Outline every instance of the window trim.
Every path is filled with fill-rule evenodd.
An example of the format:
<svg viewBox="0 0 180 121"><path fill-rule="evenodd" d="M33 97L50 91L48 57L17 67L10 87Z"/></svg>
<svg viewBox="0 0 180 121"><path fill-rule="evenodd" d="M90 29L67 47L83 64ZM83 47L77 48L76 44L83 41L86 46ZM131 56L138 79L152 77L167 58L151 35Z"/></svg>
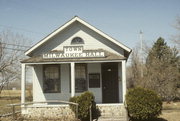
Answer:
<svg viewBox="0 0 180 121"><path fill-rule="evenodd" d="M42 69L43 73L43 93L61 93L61 65L59 64L45 64L47 65L43 65L43 71ZM45 92L44 89L45 75L45 68L47 68L48 67L58 67L59 73L59 90L58 91L50 92Z"/></svg>

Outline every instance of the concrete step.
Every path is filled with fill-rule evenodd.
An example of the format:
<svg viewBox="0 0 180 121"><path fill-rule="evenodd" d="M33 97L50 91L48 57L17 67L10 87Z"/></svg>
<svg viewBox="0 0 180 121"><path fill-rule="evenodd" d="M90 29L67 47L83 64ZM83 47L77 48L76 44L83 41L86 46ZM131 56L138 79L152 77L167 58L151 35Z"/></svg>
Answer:
<svg viewBox="0 0 180 121"><path fill-rule="evenodd" d="M116 117L118 116L114 117L106 117L102 116L104 117L99 117L98 121L127 121L126 117Z"/></svg>

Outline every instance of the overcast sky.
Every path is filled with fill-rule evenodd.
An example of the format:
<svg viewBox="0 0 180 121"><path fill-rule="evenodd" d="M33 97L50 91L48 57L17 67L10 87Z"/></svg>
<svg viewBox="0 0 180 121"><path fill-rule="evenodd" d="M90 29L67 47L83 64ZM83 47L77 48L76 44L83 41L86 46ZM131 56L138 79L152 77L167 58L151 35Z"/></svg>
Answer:
<svg viewBox="0 0 180 121"><path fill-rule="evenodd" d="M87 22L109 35L131 48L135 47L139 41L139 33L141 29L144 34L144 40L149 46L160 36L164 38L170 45L170 40L171 36L176 34L177 32L173 27L176 21L177 16L180 16L180 0L0 0L0 31L4 30L9 29L14 32L17 32L29 38L35 43L43 38L57 28L72 18L76 15Z"/></svg>

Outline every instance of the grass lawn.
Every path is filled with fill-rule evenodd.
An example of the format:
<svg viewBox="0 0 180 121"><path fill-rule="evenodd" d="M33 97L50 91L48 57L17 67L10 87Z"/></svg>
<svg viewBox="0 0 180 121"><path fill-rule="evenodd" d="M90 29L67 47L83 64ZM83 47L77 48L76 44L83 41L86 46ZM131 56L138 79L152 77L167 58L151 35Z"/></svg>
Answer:
<svg viewBox="0 0 180 121"><path fill-rule="evenodd" d="M11 112L12 112L12 107L6 106L9 104L20 103L21 99L20 96L21 98L20 94L21 96L21 91L19 90L3 90L0 95L0 116L1 114L5 114ZM28 98L27 100L31 100L29 99L30 95L27 90L26 93L26 94ZM20 110L20 106L15 109Z"/></svg>

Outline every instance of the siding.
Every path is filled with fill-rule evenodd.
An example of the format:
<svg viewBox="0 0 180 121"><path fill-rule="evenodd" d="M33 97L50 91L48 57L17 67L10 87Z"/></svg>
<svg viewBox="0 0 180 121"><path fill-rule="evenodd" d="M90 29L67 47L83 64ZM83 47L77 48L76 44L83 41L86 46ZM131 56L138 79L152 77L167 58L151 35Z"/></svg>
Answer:
<svg viewBox="0 0 180 121"><path fill-rule="evenodd" d="M69 87L69 80L70 82L69 75L69 64L61 64L61 93L43 93L43 76L42 71L43 73L42 66L43 65L38 65L34 67L35 72L33 78L34 76L33 81L33 101L38 101L55 100L63 100L68 101L70 96Z"/></svg>
<svg viewBox="0 0 180 121"><path fill-rule="evenodd" d="M43 93L43 67L44 66L40 65L33 66L33 73L33 101L38 101L55 100L61 100L68 101L71 95L70 92L70 75L69 77L70 71L70 64L61 64L61 93ZM101 67L101 63L88 63L87 66L88 69L87 70L88 75L91 73L100 73L100 88L89 88L89 86L88 86L88 90L92 92L93 93L95 97L95 101L98 103L102 103L102 82ZM119 85L119 99L121 103L122 101L122 74L121 63L119 63L118 67ZM82 93L77 93L74 95L79 95ZM87 80L88 79L89 79L89 76L87 76ZM88 81L88 85L89 83L89 80L86 81Z"/></svg>
<svg viewBox="0 0 180 121"><path fill-rule="evenodd" d="M98 103L102 103L102 86L101 71L101 64L99 63L94 63L92 64L88 64L88 74L93 73L100 73L100 88L88 88L88 90L92 92L94 94L96 102ZM89 77L87 78L89 79ZM87 81L89 82L89 80Z"/></svg>

